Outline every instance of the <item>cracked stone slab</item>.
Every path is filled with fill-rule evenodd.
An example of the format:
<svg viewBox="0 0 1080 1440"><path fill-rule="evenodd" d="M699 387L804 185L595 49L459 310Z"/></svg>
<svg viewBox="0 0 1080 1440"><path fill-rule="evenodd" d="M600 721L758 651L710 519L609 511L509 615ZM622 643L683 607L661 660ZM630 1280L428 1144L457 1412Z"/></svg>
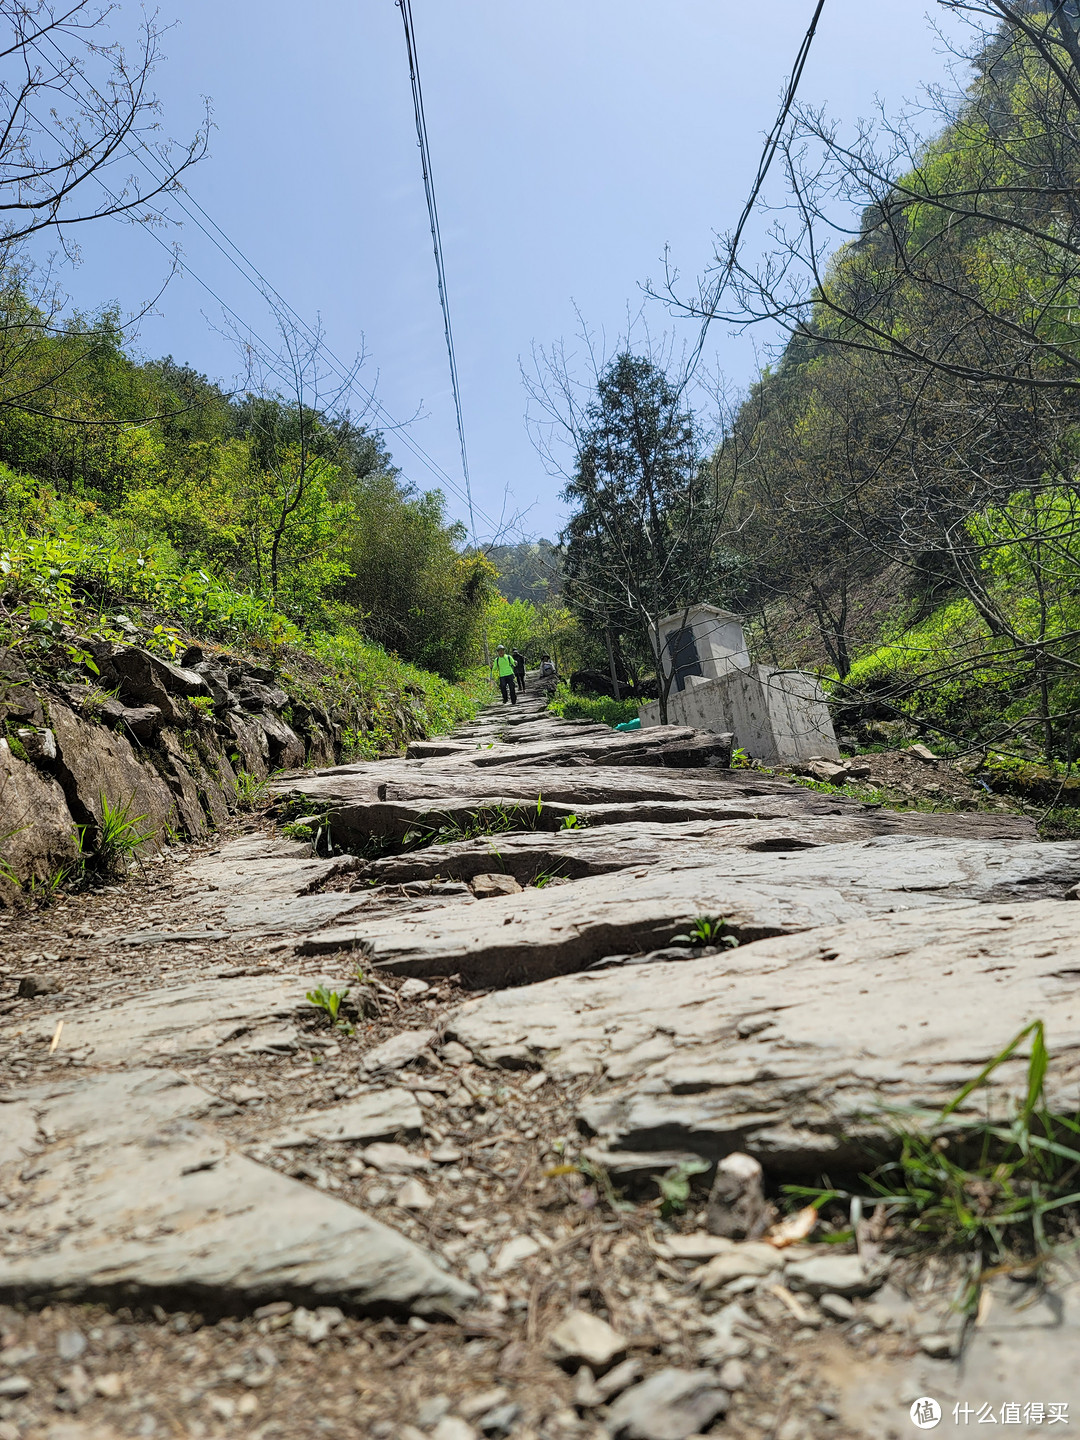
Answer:
<svg viewBox="0 0 1080 1440"><path fill-rule="evenodd" d="M203 1119L214 1098L170 1071L139 1069L88 1076L32 1092L23 1099L34 1108L41 1142L29 1166L24 1159L0 1167L0 1186L14 1201L0 1216L0 1295L10 1299L121 1297L156 1301L181 1297L246 1308L274 1299L432 1314L452 1312L476 1297L473 1288L445 1271L419 1246L344 1201L304 1185L231 1150Z"/></svg>
<svg viewBox="0 0 1080 1440"><path fill-rule="evenodd" d="M199 914L227 931L266 934L308 932L348 913L358 903L345 892L318 893L327 880L358 865L353 856L325 859L312 856L309 844L259 836L241 838L224 843L216 853L194 860L185 868L184 880L199 897Z"/></svg>
<svg viewBox="0 0 1080 1440"><path fill-rule="evenodd" d="M447 1032L488 1062L524 1053L555 1076L595 1075L578 1121L610 1151L688 1150L714 1161L734 1149L749 1152L774 1174L820 1174L822 1168L869 1165L892 1127L885 1106L941 1107L1031 1020L1045 1019L1052 1058L1047 1083L1048 1102L1073 1114L1080 1071L1080 930L1074 901L1039 901L1028 904L978 904L873 916L791 937L769 939L687 963L666 963L559 978L469 1001L450 1017ZM1021 1055L1001 1066L970 1104L1005 1114L1026 1088L1026 1061Z"/></svg>
<svg viewBox="0 0 1080 1440"><path fill-rule="evenodd" d="M882 810L780 819L707 818L707 822L675 820L674 815L662 814L654 820L648 812L673 808L651 805L638 807L644 812L631 824L615 823L556 832L522 832L437 845L367 864L363 876L389 885L436 877L467 880L492 868L494 848L503 871L526 885L541 873L575 879L637 866L662 864L674 858L685 866L698 856L705 863L728 851L782 852L895 835L982 839L1021 839L1027 833L1015 834L1013 816L1002 827L996 816L979 814L939 814Z"/></svg>
<svg viewBox="0 0 1080 1440"><path fill-rule="evenodd" d="M297 1043L296 1017L309 1009L305 993L317 983L314 977L305 979L273 975L216 979L207 977L183 986L161 988L138 994L116 1004L73 1007L35 1017L25 1025L25 1043L48 1045L59 1020L64 1021L61 1043L64 1054L77 1053L99 1065L137 1064L155 1061L173 1062L211 1052L233 1041L251 1045L268 1036L275 1037L275 1048L282 1048L282 1031Z"/></svg>
<svg viewBox="0 0 1080 1440"><path fill-rule="evenodd" d="M736 819L867 813L874 808L846 798L826 795L788 781L748 771L684 770L647 766L590 766L543 769L516 762L495 772L445 760L419 761L393 760L353 765L280 779L272 786L281 797L293 797L327 814L334 834L343 841L373 834L398 838L421 822L467 817L478 808L543 802L543 823L556 830L568 812L580 813L593 825L646 819L678 821L726 817ZM643 803L663 807L648 814L641 813ZM1033 840L1036 831L1030 821L1022 833Z"/></svg>
<svg viewBox="0 0 1080 1440"><path fill-rule="evenodd" d="M356 920L309 936L298 949L308 955L363 948L376 966L425 979L459 973L467 986L518 984L580 970L608 955L643 952L667 945L699 915L725 918L728 931L743 943L857 919L866 914L952 906L974 899L994 900L1063 893L1080 878L1080 843L1048 845L925 838L901 835L781 853L687 853L684 860L584 878L571 885L488 899L479 905Z"/></svg>

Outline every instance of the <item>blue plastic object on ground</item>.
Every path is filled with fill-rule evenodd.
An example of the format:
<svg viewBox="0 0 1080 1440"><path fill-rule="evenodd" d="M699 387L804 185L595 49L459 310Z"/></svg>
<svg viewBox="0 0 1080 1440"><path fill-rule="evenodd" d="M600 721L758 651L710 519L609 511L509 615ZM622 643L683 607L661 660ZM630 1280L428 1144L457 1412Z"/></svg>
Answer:
<svg viewBox="0 0 1080 1440"><path fill-rule="evenodd" d="M633 731L641 729L640 717L635 717L634 719L616 724L613 728L617 731Z"/></svg>

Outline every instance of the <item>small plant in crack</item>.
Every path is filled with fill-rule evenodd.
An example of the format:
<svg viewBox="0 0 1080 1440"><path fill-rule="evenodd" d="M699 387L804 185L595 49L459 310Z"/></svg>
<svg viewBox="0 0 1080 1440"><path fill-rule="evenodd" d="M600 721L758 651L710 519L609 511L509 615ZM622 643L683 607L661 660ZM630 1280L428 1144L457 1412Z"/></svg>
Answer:
<svg viewBox="0 0 1080 1440"><path fill-rule="evenodd" d="M242 769L236 772L234 787L238 807L243 810L256 810L268 808L269 802L268 786L266 781L260 780L250 772Z"/></svg>
<svg viewBox="0 0 1080 1440"><path fill-rule="evenodd" d="M691 1197L693 1177L706 1173L711 1167L705 1159L690 1158L679 1162L656 1180L660 1193L658 1202L661 1218L665 1218L684 1213Z"/></svg>
<svg viewBox="0 0 1080 1440"><path fill-rule="evenodd" d="M551 884L555 881L567 878L559 866L549 870L543 870L537 873L537 874L530 883L535 888L544 888Z"/></svg>
<svg viewBox="0 0 1080 1440"><path fill-rule="evenodd" d="M342 1014L342 1008L350 993L349 989L342 991L330 990L323 983L313 990L306 993L306 998L311 1005L326 1015L332 1025L351 1035L355 1029Z"/></svg>
<svg viewBox="0 0 1080 1440"><path fill-rule="evenodd" d="M688 944L695 947L714 946L736 947L740 943L735 935L726 932L727 924L726 918L705 915L701 915L693 918L687 931L673 936L670 944Z"/></svg>

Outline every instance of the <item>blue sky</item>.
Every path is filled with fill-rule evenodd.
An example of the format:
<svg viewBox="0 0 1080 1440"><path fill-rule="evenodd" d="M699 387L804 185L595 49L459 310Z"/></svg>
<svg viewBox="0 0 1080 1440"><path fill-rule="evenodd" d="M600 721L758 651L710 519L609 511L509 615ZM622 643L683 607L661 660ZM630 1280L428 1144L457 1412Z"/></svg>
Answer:
<svg viewBox="0 0 1080 1440"><path fill-rule="evenodd" d="M665 245L687 277L708 261L713 233L733 225L747 193L785 76L812 11L812 0L651 0L413 0L461 378L475 500L486 516L524 508L526 531L551 535L560 525L559 482L548 476L526 433L519 358L575 330L574 303L597 330L618 333L645 277L658 277ZM197 122L201 96L212 97L215 122L209 156L188 177L189 192L306 319L321 315L329 346L343 359L366 347L363 381L398 421L421 413L406 433L460 484L460 469L399 12L392 0L227 0L165 0L162 15L176 19L156 81L166 132L183 137ZM800 94L850 120L874 110L877 96L890 111L943 75L949 58L926 18L927 0L828 0ZM131 313L157 291L168 264L165 252L140 227L105 221L82 235L82 263L64 278L73 302L86 309L114 300ZM144 354L171 354L226 382L240 369L217 304L188 273L173 279L138 336ZM274 324L261 297L189 222L164 237L181 243L185 260L257 333L271 335ZM733 337L716 326L705 358L738 386L748 382L765 335ZM437 478L393 432L387 439L408 480L431 489ZM137 24L138 10L127 3L115 19L118 34ZM465 511L459 497L449 495L452 514Z"/></svg>

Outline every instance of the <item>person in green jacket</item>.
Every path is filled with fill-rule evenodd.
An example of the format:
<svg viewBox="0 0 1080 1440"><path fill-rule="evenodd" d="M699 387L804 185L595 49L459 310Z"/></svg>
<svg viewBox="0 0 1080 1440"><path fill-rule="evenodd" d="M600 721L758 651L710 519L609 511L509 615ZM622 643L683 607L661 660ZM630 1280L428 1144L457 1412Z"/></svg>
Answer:
<svg viewBox="0 0 1080 1440"><path fill-rule="evenodd" d="M516 706L517 700L515 681L515 663L502 644L496 647L495 658L492 667L492 674L498 681L503 704L508 702Z"/></svg>

